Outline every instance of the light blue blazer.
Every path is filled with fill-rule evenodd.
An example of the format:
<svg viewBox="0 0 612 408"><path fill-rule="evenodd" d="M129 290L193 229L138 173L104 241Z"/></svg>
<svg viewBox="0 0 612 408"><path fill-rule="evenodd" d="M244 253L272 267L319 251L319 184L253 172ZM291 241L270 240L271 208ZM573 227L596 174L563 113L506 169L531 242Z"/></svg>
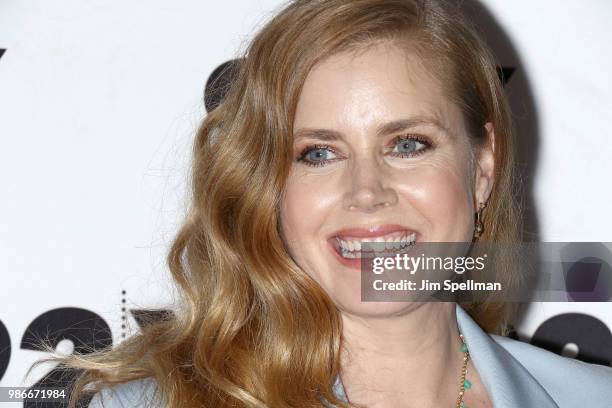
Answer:
<svg viewBox="0 0 612 408"><path fill-rule="evenodd" d="M525 343L504 337L486 334L474 321L464 309L457 305L456 312L459 327L469 348L472 361L480 377L495 408L612 408L612 368L567 358ZM153 407L149 399L155 389L155 383L151 378L133 381L96 393L88 408ZM339 376L333 386L335 394L346 402L346 396Z"/></svg>

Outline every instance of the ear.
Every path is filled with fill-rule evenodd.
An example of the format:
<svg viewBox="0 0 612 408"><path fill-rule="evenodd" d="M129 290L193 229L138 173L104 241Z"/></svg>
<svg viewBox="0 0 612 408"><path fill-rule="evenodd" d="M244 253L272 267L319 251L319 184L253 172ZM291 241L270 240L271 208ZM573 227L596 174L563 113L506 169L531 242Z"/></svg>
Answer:
<svg viewBox="0 0 612 408"><path fill-rule="evenodd" d="M476 171L474 183L475 201L476 209L478 209L478 205L487 201L493 187L495 170L495 135L493 125L491 122L487 122L484 126L487 134L486 141L480 146L476 152L475 159Z"/></svg>

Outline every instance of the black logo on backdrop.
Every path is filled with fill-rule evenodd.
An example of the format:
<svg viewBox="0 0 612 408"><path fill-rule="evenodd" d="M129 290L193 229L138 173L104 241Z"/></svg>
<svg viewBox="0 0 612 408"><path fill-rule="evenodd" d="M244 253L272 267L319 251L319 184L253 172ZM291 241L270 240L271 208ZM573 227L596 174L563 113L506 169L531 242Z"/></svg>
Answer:
<svg viewBox="0 0 612 408"><path fill-rule="evenodd" d="M549 318L540 325L532 337L531 344L535 345L556 353L560 355L567 344L575 344L578 349L577 359L587 362L600 364L609 366L612 362L612 334L608 328L601 320L589 315L578 313L565 313Z"/></svg>
<svg viewBox="0 0 612 408"><path fill-rule="evenodd" d="M235 59L223 63L214 70L209 77L205 85L204 100L206 111L210 112L215 109L218 105L222 103L225 98L238 71L240 65L241 59Z"/></svg>
<svg viewBox="0 0 612 408"><path fill-rule="evenodd" d="M41 342L43 341L55 349L61 341L68 340L72 343L75 351L85 354L112 346L111 330L105 320L95 313L82 308L67 307L50 310L35 318L27 327L20 343L20 349L42 351ZM53 369L31 387L69 387L79 371ZM11 341L7 330L0 320L0 381L7 370L11 354ZM24 400L24 408L32 408L40 406L40 402ZM60 407L63 402L44 403L46 407ZM88 406L89 400L83 400L84 406Z"/></svg>
<svg viewBox="0 0 612 408"><path fill-rule="evenodd" d="M0 381L7 370L10 359L11 353L11 345L10 336L8 331L4 324L0 320Z"/></svg>

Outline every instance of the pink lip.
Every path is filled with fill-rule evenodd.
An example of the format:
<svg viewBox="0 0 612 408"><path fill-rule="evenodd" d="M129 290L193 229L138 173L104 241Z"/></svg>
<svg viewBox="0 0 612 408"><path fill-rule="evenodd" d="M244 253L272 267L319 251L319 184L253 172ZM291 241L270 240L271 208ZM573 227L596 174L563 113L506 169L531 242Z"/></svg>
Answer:
<svg viewBox="0 0 612 408"><path fill-rule="evenodd" d="M366 229L362 228L348 228L337 231L328 238L328 246L335 257L341 264L352 269L362 270L362 258L344 258L341 254L337 237L345 237L364 238L384 236L385 235L396 232L406 231L417 234L417 242L420 241L418 232L397 224L384 224L386 225L374 226Z"/></svg>
<svg viewBox="0 0 612 408"><path fill-rule="evenodd" d="M337 231L329 237L332 238L339 236L360 238L375 237L383 236L395 232L402 231L417 232L415 231L400 225L394 224L386 224L384 225L375 226L366 229L362 228L350 228L344 229Z"/></svg>

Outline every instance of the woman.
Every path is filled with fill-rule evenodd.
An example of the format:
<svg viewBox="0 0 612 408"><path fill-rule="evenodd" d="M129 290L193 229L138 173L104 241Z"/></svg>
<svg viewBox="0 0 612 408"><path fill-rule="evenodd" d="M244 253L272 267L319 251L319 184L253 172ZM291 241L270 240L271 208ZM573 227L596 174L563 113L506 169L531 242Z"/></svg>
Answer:
<svg viewBox="0 0 612 408"><path fill-rule="evenodd" d="M169 267L186 300L172 318L153 326L104 354L65 358L64 365L85 369L73 395L91 382L98 392L89 406L250 407L418 407L608 407L612 398L612 369L578 362L490 333L505 334L513 313L509 307L490 298L476 304L389 302L361 302L359 273L354 267L362 241L380 238L409 242L520 242L520 217L513 180L513 145L509 112L491 54L454 6L440 1L396 0L319 0L291 2L255 36L225 101L205 118L194 145L192 208L169 253ZM497 260L496 270L508 289L521 280L509 261Z"/></svg>

